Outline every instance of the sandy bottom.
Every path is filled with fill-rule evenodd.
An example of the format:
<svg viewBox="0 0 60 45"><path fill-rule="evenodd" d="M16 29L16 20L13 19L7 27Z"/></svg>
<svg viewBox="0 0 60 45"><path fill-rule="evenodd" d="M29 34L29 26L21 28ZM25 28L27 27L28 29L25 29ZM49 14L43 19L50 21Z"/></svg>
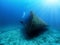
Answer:
<svg viewBox="0 0 60 45"><path fill-rule="evenodd" d="M7 26L7 27L0 29L2 30L6 30L8 31L0 32L0 45L60 45L60 32L58 31L54 31L56 30L51 28L43 34L39 36L38 37L31 40L28 40L24 39L24 35L22 35L21 30L19 26L18 27L16 26Z"/></svg>

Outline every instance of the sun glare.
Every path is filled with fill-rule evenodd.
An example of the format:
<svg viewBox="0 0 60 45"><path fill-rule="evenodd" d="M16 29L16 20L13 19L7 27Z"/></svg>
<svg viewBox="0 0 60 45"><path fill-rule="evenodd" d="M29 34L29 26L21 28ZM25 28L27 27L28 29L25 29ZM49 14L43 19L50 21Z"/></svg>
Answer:
<svg viewBox="0 0 60 45"><path fill-rule="evenodd" d="M46 5L50 6L59 4L60 1L58 0L45 0L44 3Z"/></svg>

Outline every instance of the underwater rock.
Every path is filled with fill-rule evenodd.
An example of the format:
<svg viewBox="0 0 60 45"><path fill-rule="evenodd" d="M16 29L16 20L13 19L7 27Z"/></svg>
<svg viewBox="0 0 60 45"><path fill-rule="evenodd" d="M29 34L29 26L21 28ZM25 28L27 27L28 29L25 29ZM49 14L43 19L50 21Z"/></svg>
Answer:
<svg viewBox="0 0 60 45"><path fill-rule="evenodd" d="M26 38L27 39L31 39L35 37L36 37L44 32L48 29L47 26L47 24L41 19L39 19L31 10L29 17L30 15L28 22L27 20L27 24L26 24L22 21L19 22L25 26L24 34Z"/></svg>

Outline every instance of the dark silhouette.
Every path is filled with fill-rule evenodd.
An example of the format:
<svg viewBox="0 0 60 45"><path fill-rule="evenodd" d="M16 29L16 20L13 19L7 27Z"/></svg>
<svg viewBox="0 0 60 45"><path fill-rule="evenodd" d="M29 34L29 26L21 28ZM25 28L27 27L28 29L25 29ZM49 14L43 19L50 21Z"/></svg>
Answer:
<svg viewBox="0 0 60 45"><path fill-rule="evenodd" d="M44 33L48 28L47 29L47 24L40 19L35 15L34 14L31 10L30 15L30 17L28 23L26 24L25 25L23 21L19 22L23 24L24 24L25 28L24 33L26 39L32 39Z"/></svg>

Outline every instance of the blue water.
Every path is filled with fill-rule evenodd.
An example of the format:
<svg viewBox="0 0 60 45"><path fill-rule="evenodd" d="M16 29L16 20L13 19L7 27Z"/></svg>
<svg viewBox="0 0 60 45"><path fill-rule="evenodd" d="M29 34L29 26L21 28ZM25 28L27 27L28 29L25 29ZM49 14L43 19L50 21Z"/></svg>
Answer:
<svg viewBox="0 0 60 45"><path fill-rule="evenodd" d="M52 27L59 28L60 28L60 4L59 6L51 7L52 6L49 7L45 6L42 2L42 0L36 0L38 1L34 0L0 0L0 23L1 21L0 25L9 24L13 23L14 25L16 22L20 22L19 21L23 15L25 11L25 15L29 15L27 14L32 10L38 17L43 19L46 23Z"/></svg>
<svg viewBox="0 0 60 45"><path fill-rule="evenodd" d="M0 0L0 45L29 45L27 44L32 45L58 45L56 44L60 45L60 30L57 29L60 29L60 6L58 2L57 6L55 3L55 6L51 6L51 5L46 6L43 2L45 1L43 0ZM33 39L29 41L28 41L24 39L24 35L22 35L21 29L23 31L24 30L24 26L20 24L20 20L23 19L25 23L26 22L28 22L25 20L29 18L29 14L31 10L32 11L36 14L35 15L39 16L37 17L40 18L48 25L49 25L49 30L48 30L43 34L34 39Z"/></svg>

